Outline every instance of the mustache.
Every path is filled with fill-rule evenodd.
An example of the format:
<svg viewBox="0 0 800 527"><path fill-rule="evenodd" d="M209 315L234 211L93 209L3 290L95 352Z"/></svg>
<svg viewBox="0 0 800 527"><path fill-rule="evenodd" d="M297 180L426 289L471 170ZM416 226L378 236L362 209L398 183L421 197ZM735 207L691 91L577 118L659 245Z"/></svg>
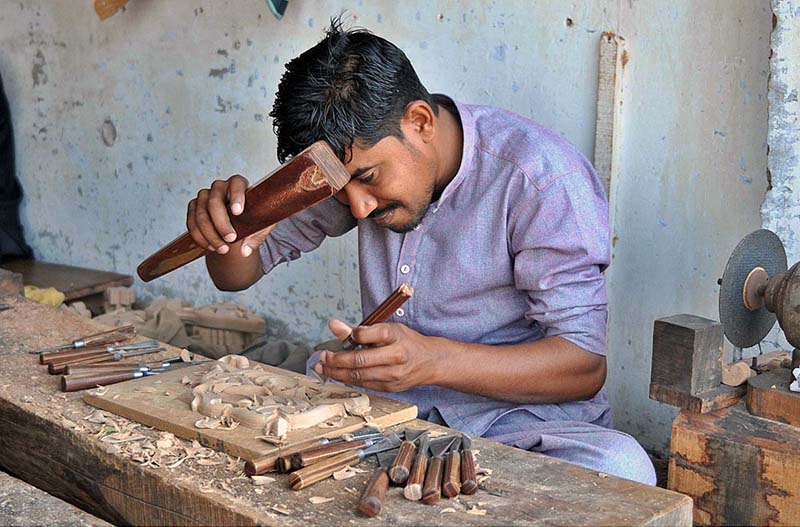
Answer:
<svg viewBox="0 0 800 527"><path fill-rule="evenodd" d="M392 202L386 206L375 210L371 212L368 216L368 218L373 219L387 212L400 208L401 204L397 202Z"/></svg>

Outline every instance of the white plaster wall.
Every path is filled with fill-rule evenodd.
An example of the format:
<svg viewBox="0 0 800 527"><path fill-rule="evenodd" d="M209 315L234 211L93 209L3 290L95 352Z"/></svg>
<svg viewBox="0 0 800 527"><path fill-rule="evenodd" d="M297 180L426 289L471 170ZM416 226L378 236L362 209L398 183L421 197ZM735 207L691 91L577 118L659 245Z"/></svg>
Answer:
<svg viewBox="0 0 800 527"><path fill-rule="evenodd" d="M619 427L636 435L647 447L665 449L673 409L647 400L652 319L682 311L716 318L716 278L737 239L760 225L759 209L766 187L766 98L770 21L769 0L479 1L362 2L293 0L283 21L273 19L263 0L131 0L128 10L100 23L87 0L0 0L0 65L15 120L19 175L27 194L22 213L27 237L40 259L131 273L142 259L183 231L185 203L210 180L239 172L256 179L276 166L275 142L268 116L283 63L318 41L329 17L347 9L352 20L394 41L405 50L428 87L465 101L503 106L559 130L591 158L593 150L598 41L601 31L612 30L626 37L630 56L626 70L622 164L612 191L617 220L614 265L610 275L609 387ZM147 285L135 283L140 296L167 294L202 303L231 299L287 323L310 340L326 338L325 321L334 315L357 322L359 307L355 237L326 242L321 250L277 271L247 293L225 294L215 291L199 262Z"/></svg>

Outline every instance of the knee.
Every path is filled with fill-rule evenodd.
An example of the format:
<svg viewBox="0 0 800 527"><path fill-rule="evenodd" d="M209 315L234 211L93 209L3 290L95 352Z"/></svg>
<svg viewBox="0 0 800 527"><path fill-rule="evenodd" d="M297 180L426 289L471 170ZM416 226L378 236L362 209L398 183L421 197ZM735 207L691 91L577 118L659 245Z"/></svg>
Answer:
<svg viewBox="0 0 800 527"><path fill-rule="evenodd" d="M620 432L612 447L607 450L599 470L612 475L650 485L656 485L656 474L650 458L638 442L632 437Z"/></svg>

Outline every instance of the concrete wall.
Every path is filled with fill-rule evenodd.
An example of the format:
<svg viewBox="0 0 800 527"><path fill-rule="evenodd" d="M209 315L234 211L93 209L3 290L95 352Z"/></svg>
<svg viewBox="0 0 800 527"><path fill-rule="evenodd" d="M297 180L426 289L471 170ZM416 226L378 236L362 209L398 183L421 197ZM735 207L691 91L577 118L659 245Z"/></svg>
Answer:
<svg viewBox="0 0 800 527"><path fill-rule="evenodd" d="M559 0L478 2L426 1L396 2L292 1L283 21L273 19L263 0L132 0L126 11L100 23L87 1L0 0L0 63L16 126L19 175L27 194L22 213L26 234L40 259L132 273L139 261L183 230L185 203L210 180L240 172L254 180L276 166L275 144L268 115L283 63L319 40L328 17L347 9L351 20L389 38L405 50L428 87L465 101L503 106L559 130L591 158L593 150L598 43L601 31L611 30L627 38L630 59L626 67L621 166L612 191L616 217L614 266L609 275L611 310L609 387L619 427L636 435L648 447L665 449L674 410L647 400L652 319L683 311L716 318L716 279L738 238L761 225L759 211L766 187L767 82L771 10L768 0L631 0L584 2ZM247 293L224 294L214 291L200 262L147 285L135 284L141 296L168 294L204 303L230 298L287 323L310 340L326 338L325 321L334 315L356 322L359 308L355 238L349 236L326 243L320 251L276 272Z"/></svg>

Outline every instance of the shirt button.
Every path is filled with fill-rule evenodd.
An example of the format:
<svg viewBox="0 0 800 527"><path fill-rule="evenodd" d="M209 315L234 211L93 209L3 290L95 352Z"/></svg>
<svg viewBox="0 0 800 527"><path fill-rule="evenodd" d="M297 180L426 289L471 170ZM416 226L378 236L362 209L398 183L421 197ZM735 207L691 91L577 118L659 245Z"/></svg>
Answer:
<svg viewBox="0 0 800 527"><path fill-rule="evenodd" d="M398 308L395 313L397 317L403 317L405 313L403 309L402 308Z"/></svg>
<svg viewBox="0 0 800 527"><path fill-rule="evenodd" d="M400 272L403 274L408 274L410 270L410 267L407 265L405 264L400 267Z"/></svg>

